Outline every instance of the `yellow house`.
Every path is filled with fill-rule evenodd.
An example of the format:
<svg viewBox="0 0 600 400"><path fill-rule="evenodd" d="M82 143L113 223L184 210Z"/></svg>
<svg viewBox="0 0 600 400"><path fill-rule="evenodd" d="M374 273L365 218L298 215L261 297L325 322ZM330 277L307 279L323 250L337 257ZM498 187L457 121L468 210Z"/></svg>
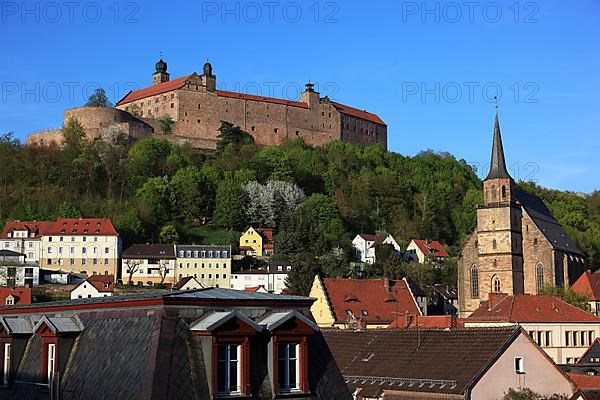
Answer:
<svg viewBox="0 0 600 400"><path fill-rule="evenodd" d="M239 245L241 255L262 256L269 256L273 255L274 244L273 239L273 233L272 229L262 229L250 227L248 230L241 235Z"/></svg>

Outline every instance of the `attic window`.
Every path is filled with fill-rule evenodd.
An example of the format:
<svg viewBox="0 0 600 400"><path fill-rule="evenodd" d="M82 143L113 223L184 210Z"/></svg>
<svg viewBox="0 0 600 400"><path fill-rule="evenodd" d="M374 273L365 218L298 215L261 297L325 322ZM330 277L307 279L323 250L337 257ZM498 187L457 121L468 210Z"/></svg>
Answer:
<svg viewBox="0 0 600 400"><path fill-rule="evenodd" d="M367 362L371 359L372 359L375 354L373 353L375 352L367 352L363 357L361 360L363 362Z"/></svg>
<svg viewBox="0 0 600 400"><path fill-rule="evenodd" d="M515 373L519 374L523 374L525 373L524 366L524 359L521 357L516 357L515 360Z"/></svg>

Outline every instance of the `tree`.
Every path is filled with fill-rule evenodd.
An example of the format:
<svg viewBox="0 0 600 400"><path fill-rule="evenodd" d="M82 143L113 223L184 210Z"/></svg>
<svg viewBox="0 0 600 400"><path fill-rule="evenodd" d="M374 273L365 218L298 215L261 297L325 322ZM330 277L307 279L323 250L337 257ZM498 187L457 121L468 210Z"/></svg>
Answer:
<svg viewBox="0 0 600 400"><path fill-rule="evenodd" d="M175 122L170 115L166 114L158 118L157 121L162 134L170 134L172 133Z"/></svg>
<svg viewBox="0 0 600 400"><path fill-rule="evenodd" d="M174 215L181 221L187 221L198 220L201 216L211 215L213 199L210 195L215 190L208 186L211 184L197 167L186 167L178 170L170 180L171 206Z"/></svg>
<svg viewBox="0 0 600 400"><path fill-rule="evenodd" d="M253 136L243 130L239 126L235 126L231 123L226 121L221 121L221 125L218 129L219 134L216 136L219 140L217 144L217 148L219 152L223 152L224 149L230 144L237 148L244 144L253 144L254 142Z"/></svg>
<svg viewBox="0 0 600 400"><path fill-rule="evenodd" d="M516 390L511 388L505 394L503 398L498 400L567 400L568 397L561 395L557 394L549 395L544 395L534 392L528 388L520 389Z"/></svg>
<svg viewBox="0 0 600 400"><path fill-rule="evenodd" d="M590 299L587 294L581 294L576 292L570 287L560 288L562 287L557 287L551 284L545 284L541 291L538 293L541 295L547 295L559 297L559 298L567 303L579 308L585 311L590 311L589 303Z"/></svg>
<svg viewBox="0 0 600 400"><path fill-rule="evenodd" d="M142 261L138 260L126 259L124 261L126 273L128 274L128 284L131 285L133 284L133 275L137 272L138 272L142 263Z"/></svg>
<svg viewBox="0 0 600 400"><path fill-rule="evenodd" d="M266 186L254 181L246 184L242 187L246 195L247 199L245 207L246 216L249 222L254 224L271 227L277 227L284 215L292 212L304 201L305 196L302 190L296 184L280 181L269 181Z"/></svg>
<svg viewBox="0 0 600 400"><path fill-rule="evenodd" d="M232 229L241 227L246 224L245 211L244 213L245 195L243 189L234 177L232 173L227 172L219 184L217 188L213 218L213 222L218 226L225 228Z"/></svg>
<svg viewBox="0 0 600 400"><path fill-rule="evenodd" d="M106 95L104 88L100 88L95 90L93 94L89 97L85 107L112 107L112 103L111 103Z"/></svg>
<svg viewBox="0 0 600 400"><path fill-rule="evenodd" d="M161 243L166 244L178 244L180 240L180 237L176 227L172 224L167 224L161 228L160 237Z"/></svg>
<svg viewBox="0 0 600 400"><path fill-rule="evenodd" d="M85 140L86 131L85 130L77 118L71 117L67 121L62 130L63 142L63 154L67 155L67 160L71 162L78 157L80 153Z"/></svg>
<svg viewBox="0 0 600 400"><path fill-rule="evenodd" d="M151 178L146 181L143 186L136 191L136 202L142 220L151 226L158 227L163 225L171 216L171 211L169 205L169 183L163 178Z"/></svg>
<svg viewBox="0 0 600 400"><path fill-rule="evenodd" d="M159 273L161 278L160 283L161 286L164 285L164 282L170 271L169 265L169 261L165 260L160 260L159 265Z"/></svg>

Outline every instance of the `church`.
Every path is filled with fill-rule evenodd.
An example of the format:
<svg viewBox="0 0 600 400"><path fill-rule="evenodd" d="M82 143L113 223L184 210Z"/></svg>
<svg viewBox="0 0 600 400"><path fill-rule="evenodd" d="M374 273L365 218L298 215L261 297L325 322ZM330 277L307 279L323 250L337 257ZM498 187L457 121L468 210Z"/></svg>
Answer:
<svg viewBox="0 0 600 400"><path fill-rule="evenodd" d="M461 252L458 274L459 298L459 316L465 318L487 300L490 293L505 293L511 295L530 294L537 295L546 283L559 287L570 285L585 271L585 258L540 198L517 188L507 169L503 147L498 114L496 114L494 129L490 170L483 182L484 196L483 204L477 207L477 225Z"/></svg>

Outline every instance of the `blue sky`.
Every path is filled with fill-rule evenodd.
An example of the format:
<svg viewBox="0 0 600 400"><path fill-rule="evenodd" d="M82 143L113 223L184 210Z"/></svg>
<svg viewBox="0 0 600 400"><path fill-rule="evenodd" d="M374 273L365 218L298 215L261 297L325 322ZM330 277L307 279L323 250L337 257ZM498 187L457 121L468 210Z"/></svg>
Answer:
<svg viewBox="0 0 600 400"><path fill-rule="evenodd" d="M315 82L322 95L378 114L387 122L389 149L411 156L425 149L449 152L479 167L481 176L489 158L494 110L493 97L500 92L500 118L507 160L516 179L533 179L545 187L586 192L600 189L600 99L600 1L475 1L471 2L397 1L195 1L142 2L120 1L41 2L0 0L0 32L4 38L0 56L0 132L13 131L22 139L37 130L61 127L63 110L83 104L89 92L101 85L115 102L131 88L149 86L154 66L162 50L172 78L199 71L207 58L212 62L220 88L278 97L297 98L298 90L309 80Z"/></svg>

